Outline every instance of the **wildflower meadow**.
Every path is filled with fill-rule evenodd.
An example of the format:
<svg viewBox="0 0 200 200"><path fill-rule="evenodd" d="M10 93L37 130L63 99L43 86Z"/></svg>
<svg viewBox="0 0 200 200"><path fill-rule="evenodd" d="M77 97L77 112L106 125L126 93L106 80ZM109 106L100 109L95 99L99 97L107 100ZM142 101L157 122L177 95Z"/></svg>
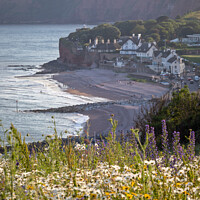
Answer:
<svg viewBox="0 0 200 200"><path fill-rule="evenodd" d="M154 128L146 125L146 131L144 143L141 140L141 132L137 129L132 129L128 138L122 134L120 139L116 139L116 132L117 122L113 116L109 119L112 125L112 129L106 139L96 140L93 139L86 144L80 136L82 142L76 143L68 136L68 141L64 143L61 136L55 131L54 135L46 137L46 142L42 149L35 146L30 150L21 135L12 124L9 130L5 131L4 138L1 139L1 145L4 149L4 153L0 155L0 199L39 199L43 200L48 199L151 199L168 200L173 199L195 200L200 199L200 157L195 154L195 134L191 129L187 145L180 145L180 132L174 132L172 140L169 140L165 119L162 122L161 149L157 147Z"/></svg>

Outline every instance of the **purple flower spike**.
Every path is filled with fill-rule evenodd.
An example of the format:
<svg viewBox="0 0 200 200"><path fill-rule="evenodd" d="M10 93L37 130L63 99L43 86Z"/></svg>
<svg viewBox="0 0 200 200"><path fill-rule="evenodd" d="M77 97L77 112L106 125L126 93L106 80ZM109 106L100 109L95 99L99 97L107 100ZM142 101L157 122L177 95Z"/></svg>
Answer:
<svg viewBox="0 0 200 200"><path fill-rule="evenodd" d="M162 120L162 139L163 155L163 163L164 161L165 165L168 165L169 163L169 156L170 152L169 149L168 134L166 123L166 121L164 120Z"/></svg>
<svg viewBox="0 0 200 200"><path fill-rule="evenodd" d="M189 144L187 149L188 155L189 160L192 161L194 159L195 155L195 132L194 131L190 131Z"/></svg>

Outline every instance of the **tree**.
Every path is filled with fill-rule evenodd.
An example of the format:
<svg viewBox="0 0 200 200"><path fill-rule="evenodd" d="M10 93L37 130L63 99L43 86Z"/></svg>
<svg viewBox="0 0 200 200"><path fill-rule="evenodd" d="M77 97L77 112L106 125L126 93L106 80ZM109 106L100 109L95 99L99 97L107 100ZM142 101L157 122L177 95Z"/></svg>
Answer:
<svg viewBox="0 0 200 200"><path fill-rule="evenodd" d="M118 39L120 37L121 33L118 28L109 24L102 24L98 26L93 28L93 29L84 28L77 31L69 34L68 38L72 41L77 41L81 43L82 44L88 43L89 39L95 39L96 37L100 37L105 39L105 40L109 39L111 40Z"/></svg>
<svg viewBox="0 0 200 200"><path fill-rule="evenodd" d="M157 33L153 33L149 36L151 37L157 42L161 41L160 40L160 35Z"/></svg>
<svg viewBox="0 0 200 200"><path fill-rule="evenodd" d="M141 25L137 24L131 32L131 36L134 32L134 34L144 34L146 31L145 27L143 26L145 25Z"/></svg>
<svg viewBox="0 0 200 200"><path fill-rule="evenodd" d="M144 22L144 25L146 29L150 29L156 25L157 23L157 21L155 20L150 19L152 20L148 20Z"/></svg>
<svg viewBox="0 0 200 200"><path fill-rule="evenodd" d="M165 21L168 21L169 19L169 17L167 16L161 16L156 19L158 23Z"/></svg>
<svg viewBox="0 0 200 200"><path fill-rule="evenodd" d="M119 38L121 34L120 30L116 27L109 24L104 24L100 25L96 27L95 27L91 30L91 34L94 40L94 38L100 36L106 40L108 39L112 40L117 39Z"/></svg>
<svg viewBox="0 0 200 200"><path fill-rule="evenodd" d="M116 26L121 31L121 35L124 36L130 36L132 34L132 30L138 25L143 25L144 22L141 20L130 20L128 21L121 22L117 22L113 25Z"/></svg>
<svg viewBox="0 0 200 200"><path fill-rule="evenodd" d="M189 135L189 129L193 129L195 131L199 131L200 129L200 125L198 120L200 119L200 97L198 93L190 93L190 92L187 85L184 88L177 92L173 93L173 97L170 103L162 108L161 111L152 117L151 126L155 127L156 132L160 132L161 130L161 126L157 123L164 119L166 120L170 136L174 132L172 131L177 131L181 132L181 140L184 144L188 140L184 137ZM200 135L196 135L198 139L196 140L199 141Z"/></svg>

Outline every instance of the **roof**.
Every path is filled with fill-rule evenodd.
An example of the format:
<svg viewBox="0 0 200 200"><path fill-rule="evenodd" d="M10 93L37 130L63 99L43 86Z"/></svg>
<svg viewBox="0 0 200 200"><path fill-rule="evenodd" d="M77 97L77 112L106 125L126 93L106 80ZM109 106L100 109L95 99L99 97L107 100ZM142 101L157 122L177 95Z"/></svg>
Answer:
<svg viewBox="0 0 200 200"><path fill-rule="evenodd" d="M118 41L119 41L118 44L122 45L127 41L129 41L127 40L132 38L129 36L121 36Z"/></svg>
<svg viewBox="0 0 200 200"><path fill-rule="evenodd" d="M172 63L177 60L177 56L174 56L167 61L167 62Z"/></svg>
<svg viewBox="0 0 200 200"><path fill-rule="evenodd" d="M138 48L137 52L147 52L154 44L146 42L145 43L141 43L143 44Z"/></svg>
<svg viewBox="0 0 200 200"><path fill-rule="evenodd" d="M167 51L162 52L162 56L163 58L167 58L171 53L171 51L169 50Z"/></svg>
<svg viewBox="0 0 200 200"><path fill-rule="evenodd" d="M117 43L111 43L109 44L105 43L101 43L97 45L96 48L92 48L94 49L99 50L114 50L121 49L121 46Z"/></svg>
<svg viewBox="0 0 200 200"><path fill-rule="evenodd" d="M154 57L158 57L158 55L159 55L163 52L161 51L155 51L153 52L154 56Z"/></svg>
<svg viewBox="0 0 200 200"><path fill-rule="evenodd" d="M134 44L138 45L141 40L141 38L139 38L136 36L132 37L128 36L123 36L122 38L121 36L119 40L123 41L118 43L122 46L123 45L129 40L133 41Z"/></svg>

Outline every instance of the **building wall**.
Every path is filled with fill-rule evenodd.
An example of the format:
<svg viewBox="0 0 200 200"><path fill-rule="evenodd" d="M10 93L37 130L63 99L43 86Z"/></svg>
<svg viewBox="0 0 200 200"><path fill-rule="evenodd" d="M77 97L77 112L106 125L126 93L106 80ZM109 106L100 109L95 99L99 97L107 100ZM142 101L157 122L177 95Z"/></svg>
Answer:
<svg viewBox="0 0 200 200"><path fill-rule="evenodd" d="M182 74L183 73L185 68L185 64L183 63L178 62L180 61L176 61L172 63L171 66L171 73L176 74Z"/></svg>
<svg viewBox="0 0 200 200"><path fill-rule="evenodd" d="M122 49L123 50L134 50L138 49L138 46L131 40L127 40L127 42L123 44Z"/></svg>

